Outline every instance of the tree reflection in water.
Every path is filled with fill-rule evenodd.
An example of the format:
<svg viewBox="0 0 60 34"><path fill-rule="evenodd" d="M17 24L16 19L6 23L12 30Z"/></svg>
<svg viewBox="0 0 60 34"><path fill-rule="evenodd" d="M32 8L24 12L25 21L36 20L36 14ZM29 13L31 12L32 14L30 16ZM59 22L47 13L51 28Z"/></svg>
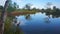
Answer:
<svg viewBox="0 0 60 34"><path fill-rule="evenodd" d="M31 20L31 18L30 14L29 14L25 16L26 21L27 20Z"/></svg>
<svg viewBox="0 0 60 34"><path fill-rule="evenodd" d="M19 26L20 22L20 20L18 23L17 18L18 20L17 16L18 17L17 15L13 20L13 24L16 26Z"/></svg>
<svg viewBox="0 0 60 34"><path fill-rule="evenodd" d="M60 16L60 14L48 14L46 13L47 16L50 15L48 16L53 15L50 17L55 18L59 18Z"/></svg>
<svg viewBox="0 0 60 34"><path fill-rule="evenodd" d="M45 17L44 19L45 23L50 23L50 19L49 21L50 15L49 17Z"/></svg>
<svg viewBox="0 0 60 34"><path fill-rule="evenodd" d="M60 16L60 11L55 11L57 12L52 11L50 12L45 12L47 16L50 15L52 15L52 18L59 18Z"/></svg>
<svg viewBox="0 0 60 34"><path fill-rule="evenodd" d="M11 24L12 24L11 28L11 32L18 33L20 33L20 29L21 31L20 26L20 22L18 22L16 17L15 17L12 22Z"/></svg>

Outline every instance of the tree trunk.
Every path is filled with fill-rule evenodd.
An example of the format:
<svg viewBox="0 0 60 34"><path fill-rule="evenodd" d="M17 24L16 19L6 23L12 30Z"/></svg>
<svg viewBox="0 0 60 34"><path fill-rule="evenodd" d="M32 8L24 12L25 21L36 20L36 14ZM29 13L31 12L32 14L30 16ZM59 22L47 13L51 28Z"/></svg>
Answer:
<svg viewBox="0 0 60 34"><path fill-rule="evenodd" d="M9 2L9 0L6 0L3 10L1 14L0 25L0 34L3 34L4 32L4 23L7 16L7 12L6 12Z"/></svg>

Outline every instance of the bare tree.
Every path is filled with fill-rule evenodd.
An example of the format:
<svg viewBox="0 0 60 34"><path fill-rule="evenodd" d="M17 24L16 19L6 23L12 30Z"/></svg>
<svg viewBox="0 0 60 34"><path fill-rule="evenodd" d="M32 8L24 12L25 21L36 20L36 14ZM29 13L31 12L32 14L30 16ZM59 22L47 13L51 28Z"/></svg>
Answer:
<svg viewBox="0 0 60 34"><path fill-rule="evenodd" d="M3 10L1 14L0 25L0 34L3 34L4 32L4 23L6 19L7 15L7 12L6 11L9 4L9 0L6 0Z"/></svg>

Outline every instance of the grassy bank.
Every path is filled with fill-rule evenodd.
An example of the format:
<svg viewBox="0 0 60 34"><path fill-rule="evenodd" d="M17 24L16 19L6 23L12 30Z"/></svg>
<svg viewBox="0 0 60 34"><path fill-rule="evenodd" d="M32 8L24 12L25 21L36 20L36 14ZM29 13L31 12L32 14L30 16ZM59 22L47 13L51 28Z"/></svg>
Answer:
<svg viewBox="0 0 60 34"><path fill-rule="evenodd" d="M9 15L6 19L5 23L4 27L5 25L4 30L4 34L25 34L21 31L22 30L17 27L14 29L16 30L15 32L12 28L12 21L15 16L20 15L31 14L35 14L37 12L35 11L13 11L15 12L7 13L7 15ZM14 26L13 25L13 27L14 27ZM12 30L13 30L13 31L12 32Z"/></svg>
<svg viewBox="0 0 60 34"><path fill-rule="evenodd" d="M23 33L19 27L17 25L17 27L12 24L12 19L15 17L7 17L6 22L5 20L4 30L4 34L23 34Z"/></svg>
<svg viewBox="0 0 60 34"><path fill-rule="evenodd" d="M35 14L37 12L35 11L23 11L17 12L19 11L17 11L11 12L11 15L14 16L20 15L31 14Z"/></svg>

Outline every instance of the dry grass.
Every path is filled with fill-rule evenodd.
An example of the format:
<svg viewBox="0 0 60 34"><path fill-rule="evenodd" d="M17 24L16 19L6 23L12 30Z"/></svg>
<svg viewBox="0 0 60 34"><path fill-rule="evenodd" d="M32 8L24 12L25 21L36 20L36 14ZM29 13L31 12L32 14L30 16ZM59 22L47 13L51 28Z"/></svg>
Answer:
<svg viewBox="0 0 60 34"><path fill-rule="evenodd" d="M24 11L26 12L22 11L24 12L11 12L12 17L13 16L22 15L29 14L33 14L37 12L33 11Z"/></svg>

